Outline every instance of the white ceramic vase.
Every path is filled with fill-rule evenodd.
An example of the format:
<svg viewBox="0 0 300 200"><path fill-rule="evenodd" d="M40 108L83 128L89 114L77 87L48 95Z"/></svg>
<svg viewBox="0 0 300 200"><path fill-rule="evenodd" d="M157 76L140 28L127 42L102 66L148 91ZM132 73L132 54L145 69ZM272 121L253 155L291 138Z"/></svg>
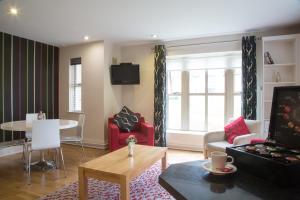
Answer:
<svg viewBox="0 0 300 200"><path fill-rule="evenodd" d="M131 157L133 156L134 152L134 147L135 143L133 142L129 142L128 145L128 156Z"/></svg>

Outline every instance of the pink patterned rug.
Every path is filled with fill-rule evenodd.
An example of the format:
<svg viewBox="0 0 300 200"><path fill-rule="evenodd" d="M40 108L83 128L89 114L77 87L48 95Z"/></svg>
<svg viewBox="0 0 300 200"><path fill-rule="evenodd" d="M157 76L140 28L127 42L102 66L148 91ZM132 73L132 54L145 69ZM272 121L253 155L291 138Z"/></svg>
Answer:
<svg viewBox="0 0 300 200"><path fill-rule="evenodd" d="M159 185L158 180L158 176L160 175L161 171L160 167L160 163L156 163L150 168L143 173L143 174L131 181L130 186L130 200L173 200L174 198ZM119 185L103 181L99 181L94 179L89 179L89 187L88 189L89 199L96 200L119 200ZM41 198L41 200L69 200L78 199L78 182L75 182L51 194L49 194Z"/></svg>

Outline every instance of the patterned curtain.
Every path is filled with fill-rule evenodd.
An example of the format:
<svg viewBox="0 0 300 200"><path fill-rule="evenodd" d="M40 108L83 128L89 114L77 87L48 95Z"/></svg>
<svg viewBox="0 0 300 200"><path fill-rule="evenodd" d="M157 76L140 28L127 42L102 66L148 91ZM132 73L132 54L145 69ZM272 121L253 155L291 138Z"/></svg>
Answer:
<svg viewBox="0 0 300 200"><path fill-rule="evenodd" d="M164 45L156 45L154 50L155 54L155 64L154 85L154 117L155 137L155 145L165 147L166 145L166 50Z"/></svg>
<svg viewBox="0 0 300 200"><path fill-rule="evenodd" d="M256 119L257 95L257 87L256 66L256 41L255 36L247 36L242 38L242 82L243 86L242 103L242 112L245 119L249 119L254 120Z"/></svg>

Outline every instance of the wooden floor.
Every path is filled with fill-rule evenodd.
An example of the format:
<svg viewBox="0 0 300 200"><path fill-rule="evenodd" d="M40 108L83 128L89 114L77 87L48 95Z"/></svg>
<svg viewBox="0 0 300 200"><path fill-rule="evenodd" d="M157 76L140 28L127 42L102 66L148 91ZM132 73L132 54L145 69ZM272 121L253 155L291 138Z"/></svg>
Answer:
<svg viewBox="0 0 300 200"><path fill-rule="evenodd" d="M36 199L46 194L53 192L70 183L77 181L77 169L78 165L84 162L79 146L64 145L63 148L67 173L67 178L64 177L64 174L62 169L44 172L37 170L32 170L32 178L31 185L27 185L28 178L27 173L23 169L23 162L20 154L13 155L0 158L0 199L7 200L26 199ZM203 155L199 152L195 152L175 150L168 150L168 158L167 162L170 164L195 160L203 159ZM89 148L85 148L87 159L87 161L107 153L107 151ZM33 160L39 160L39 153L33 155Z"/></svg>

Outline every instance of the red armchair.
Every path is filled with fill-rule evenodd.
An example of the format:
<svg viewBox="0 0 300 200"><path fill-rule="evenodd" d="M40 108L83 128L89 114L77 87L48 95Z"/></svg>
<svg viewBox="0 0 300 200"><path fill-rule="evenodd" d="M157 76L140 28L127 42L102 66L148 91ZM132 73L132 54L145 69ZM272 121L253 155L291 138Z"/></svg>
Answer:
<svg viewBox="0 0 300 200"><path fill-rule="evenodd" d="M140 120L138 125L137 126L136 130L135 130L131 132L123 132L119 129L117 125L112 122L113 118L109 118L108 121L108 132L109 150L112 151L116 150L127 145L126 143L126 139L127 139L129 135L133 135L137 138L138 144L148 145L150 146L154 146L154 129L153 125L150 124L145 122L144 117L140 117Z"/></svg>

